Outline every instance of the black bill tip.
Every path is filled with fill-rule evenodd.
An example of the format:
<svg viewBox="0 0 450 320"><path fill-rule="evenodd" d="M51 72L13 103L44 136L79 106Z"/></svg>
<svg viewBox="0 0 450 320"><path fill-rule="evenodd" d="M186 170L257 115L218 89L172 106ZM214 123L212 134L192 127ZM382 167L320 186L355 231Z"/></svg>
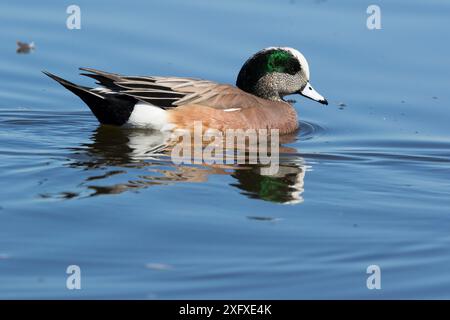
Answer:
<svg viewBox="0 0 450 320"><path fill-rule="evenodd" d="M320 103L326 105L328 105L328 101L325 99L318 101Z"/></svg>

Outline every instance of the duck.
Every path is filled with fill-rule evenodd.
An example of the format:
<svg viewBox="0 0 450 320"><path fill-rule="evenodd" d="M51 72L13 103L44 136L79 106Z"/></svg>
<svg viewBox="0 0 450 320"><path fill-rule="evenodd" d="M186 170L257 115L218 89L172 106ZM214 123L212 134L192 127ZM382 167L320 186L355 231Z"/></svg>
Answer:
<svg viewBox="0 0 450 320"><path fill-rule="evenodd" d="M212 129L223 131L230 129L270 129L278 129L280 134L288 134L296 131L299 126L297 113L291 102L284 99L287 95L298 94L327 106L328 101L314 89L310 83L310 74L309 65L304 55L297 50L289 47L269 47L256 52L243 64L237 76L236 85L218 83L213 81L192 78L152 76L129 76L106 72L90 68L78 68L83 72L79 74L94 79L99 87L88 87L75 84L46 71L42 72L79 97L90 109L100 123L128 128L143 128L166 132L178 129L193 130L194 123L200 122L205 130Z"/></svg>

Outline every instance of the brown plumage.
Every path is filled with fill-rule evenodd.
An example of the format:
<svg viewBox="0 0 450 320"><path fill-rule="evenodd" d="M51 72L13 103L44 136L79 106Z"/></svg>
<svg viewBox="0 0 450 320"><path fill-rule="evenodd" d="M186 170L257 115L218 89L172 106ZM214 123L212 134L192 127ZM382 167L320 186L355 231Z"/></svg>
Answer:
<svg viewBox="0 0 450 320"><path fill-rule="evenodd" d="M273 101L257 97L234 86L209 81L190 78L122 76L88 68L80 68L94 74L83 74L98 79L100 85L113 89L115 92L130 96L145 103L158 104L168 111L168 120L178 128L191 129L195 121L201 121L204 130L211 128L220 130L233 129L279 129L281 134L293 132L298 128L298 121L296 112L292 105L283 101Z"/></svg>

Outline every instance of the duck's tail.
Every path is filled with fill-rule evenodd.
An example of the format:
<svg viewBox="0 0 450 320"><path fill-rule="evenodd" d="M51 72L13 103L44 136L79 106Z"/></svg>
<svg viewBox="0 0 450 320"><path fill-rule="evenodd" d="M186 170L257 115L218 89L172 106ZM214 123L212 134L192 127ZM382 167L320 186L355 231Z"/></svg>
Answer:
<svg viewBox="0 0 450 320"><path fill-rule="evenodd" d="M105 124L122 125L128 118L133 109L135 100L123 95L105 95L98 91L94 91L93 88L83 86L75 84L46 71L41 71L46 75L53 79L83 100L101 124Z"/></svg>

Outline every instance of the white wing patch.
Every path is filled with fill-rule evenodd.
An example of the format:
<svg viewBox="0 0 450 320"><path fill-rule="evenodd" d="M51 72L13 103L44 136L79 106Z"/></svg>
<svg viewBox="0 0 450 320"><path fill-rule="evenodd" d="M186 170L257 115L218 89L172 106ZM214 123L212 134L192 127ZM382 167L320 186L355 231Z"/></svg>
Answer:
<svg viewBox="0 0 450 320"><path fill-rule="evenodd" d="M242 109L240 108L228 108L230 109L225 109L222 111L227 112L232 112L239 111Z"/></svg>
<svg viewBox="0 0 450 320"><path fill-rule="evenodd" d="M168 121L167 111L159 107L144 103L139 102L135 105L133 110L127 122L124 126L128 127L143 128L147 128L157 130L162 130L168 127L169 124Z"/></svg>

